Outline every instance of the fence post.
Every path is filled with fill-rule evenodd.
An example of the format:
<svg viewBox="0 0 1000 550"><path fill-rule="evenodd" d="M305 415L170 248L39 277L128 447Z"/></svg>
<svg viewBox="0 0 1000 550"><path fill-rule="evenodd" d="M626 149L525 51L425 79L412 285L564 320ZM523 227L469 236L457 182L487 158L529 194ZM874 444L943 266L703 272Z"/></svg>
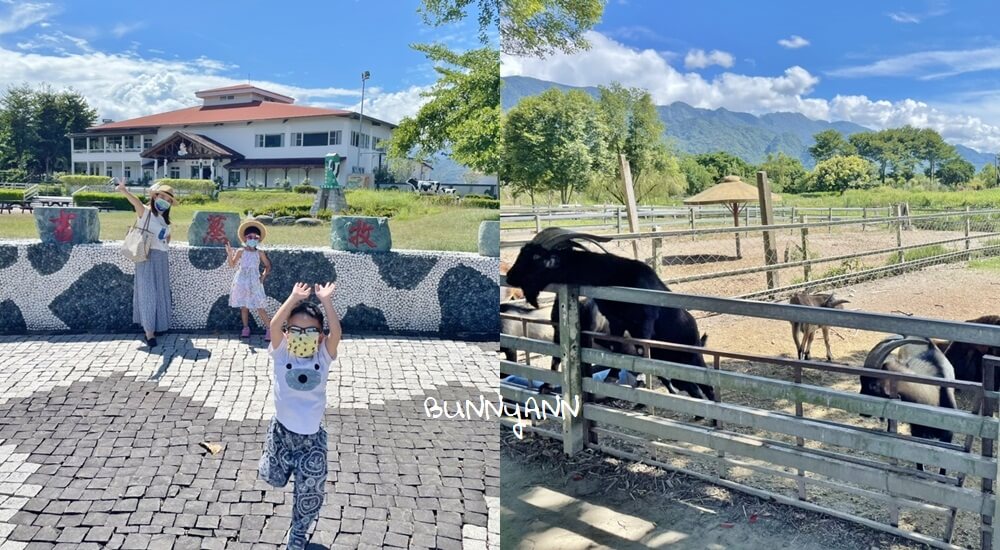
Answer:
<svg viewBox="0 0 1000 550"><path fill-rule="evenodd" d="M971 245L970 241L971 223L971 217L970 213L971 207L967 205L965 208L965 228L964 232L965 240L965 249L967 252L970 251ZM967 260L971 259L971 253L966 256Z"/></svg>
<svg viewBox="0 0 1000 550"><path fill-rule="evenodd" d="M568 455L573 455L584 449L587 437L590 432L589 421L583 418L582 410L585 397L582 387L581 350L581 333L579 313L579 287L562 285L558 290L559 306L560 342L562 358L563 390L563 434L564 452ZM578 415L571 414L569 410L578 411Z"/></svg>
<svg viewBox="0 0 1000 550"><path fill-rule="evenodd" d="M773 225L774 217L773 219L771 189L765 171L757 171L757 181L761 220L761 225ZM763 234L764 252L766 264L770 266L777 263L777 254L773 231L765 230ZM776 288L779 284L778 273L774 270L768 270L766 273L768 289Z"/></svg>
<svg viewBox="0 0 1000 550"><path fill-rule="evenodd" d="M796 218L796 207L792 205L790 212L789 220L789 224L793 224Z"/></svg>
<svg viewBox="0 0 1000 550"><path fill-rule="evenodd" d="M541 215L536 213L534 217L535 217L535 230L536 234L541 232Z"/></svg>
<svg viewBox="0 0 1000 550"><path fill-rule="evenodd" d="M828 223L832 224L833 220L833 208L829 206L828 215ZM828 233L832 233L832 225L828 225Z"/></svg>
<svg viewBox="0 0 1000 550"><path fill-rule="evenodd" d="M694 207L689 207L689 217L690 229L693 230L695 229L695 218ZM692 235L691 239L692 241L696 240L696 236Z"/></svg>
<svg viewBox="0 0 1000 550"><path fill-rule="evenodd" d="M617 233L620 234L622 233L622 210L619 206L616 211L616 217Z"/></svg>
<svg viewBox="0 0 1000 550"><path fill-rule="evenodd" d="M995 500L993 515L981 514L981 549L988 550L1000 547L1000 534L993 528L994 520L1000 512L1000 501ZM983 359L983 390L993 390L996 384L996 370L1000 365L1000 358L987 355ZM981 454L983 458L992 459L995 455L995 442L997 438L983 438L981 445ZM981 406L982 415L989 418L993 418L998 404L995 399L984 396ZM983 478L981 486L981 492L988 496L994 494L993 480ZM1000 471L1000 462L998 462L998 471Z"/></svg>
<svg viewBox="0 0 1000 550"><path fill-rule="evenodd" d="M655 237L652 241L652 266L655 272L659 275L659 270L662 265L662 249L663 241L662 237ZM655 233L660 231L660 226L652 226L652 232Z"/></svg>
<svg viewBox="0 0 1000 550"><path fill-rule="evenodd" d="M863 220L867 220L868 214L867 207L863 207ZM862 231L864 232L866 229L866 224L862 222Z"/></svg>
<svg viewBox="0 0 1000 550"><path fill-rule="evenodd" d="M804 261L809 260L808 247L808 227L802 227L801 230L802 256ZM804 279L806 282L810 281L811 264L805 264L803 267L804 275ZM804 224L807 223L807 216L800 216L800 223Z"/></svg>
<svg viewBox="0 0 1000 550"><path fill-rule="evenodd" d="M902 213L902 204L896 204L896 221L895 225L896 233L897 248L902 248L902 228L903 224ZM902 264L904 261L904 253L901 249L897 254L898 263Z"/></svg>

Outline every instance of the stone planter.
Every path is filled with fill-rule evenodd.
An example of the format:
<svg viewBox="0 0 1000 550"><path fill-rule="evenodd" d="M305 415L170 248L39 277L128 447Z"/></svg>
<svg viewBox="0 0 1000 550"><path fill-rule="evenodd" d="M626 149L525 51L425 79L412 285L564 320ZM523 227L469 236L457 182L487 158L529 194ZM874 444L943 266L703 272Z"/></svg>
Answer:
<svg viewBox="0 0 1000 550"><path fill-rule="evenodd" d="M100 226L97 207L36 207L33 213L41 242L51 244L83 244L99 242L100 232ZM124 239L124 234L118 238Z"/></svg>
<svg viewBox="0 0 1000 550"><path fill-rule="evenodd" d="M208 212L196 211L188 232L188 243L193 246L224 247L227 241L231 246L238 247L242 246L238 234L238 230L241 220L238 214L230 212Z"/></svg>
<svg viewBox="0 0 1000 550"><path fill-rule="evenodd" d="M491 257L500 257L500 221L483 221L479 227L478 240L478 250L480 255Z"/></svg>
<svg viewBox="0 0 1000 550"><path fill-rule="evenodd" d="M344 216L332 216L331 247L336 250L359 252L382 252L391 250L391 236L388 222L388 218L378 217Z"/></svg>

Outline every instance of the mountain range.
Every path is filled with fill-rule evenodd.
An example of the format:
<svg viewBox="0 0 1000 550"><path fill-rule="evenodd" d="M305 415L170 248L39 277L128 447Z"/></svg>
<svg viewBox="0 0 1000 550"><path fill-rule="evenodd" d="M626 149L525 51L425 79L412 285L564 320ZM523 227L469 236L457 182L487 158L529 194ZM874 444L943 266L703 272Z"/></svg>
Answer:
<svg viewBox="0 0 1000 550"><path fill-rule="evenodd" d="M799 113L781 112L756 115L719 108L713 110L694 107L683 102L656 107L666 127L666 135L676 151L694 154L718 151L726 151L754 164L762 163L768 154L782 152L801 161L808 168L813 168L814 162L808 151L815 134L828 129L835 129L846 137L852 134L871 130L861 125L844 121L829 122L811 119ZM599 98L599 90L595 87L575 87L528 77L512 76L502 78L501 103L505 111L514 106L521 98L536 95L554 87L564 91L580 90ZM986 164L994 162L995 154L983 153L959 144L954 144L960 156L974 165L978 171Z"/></svg>

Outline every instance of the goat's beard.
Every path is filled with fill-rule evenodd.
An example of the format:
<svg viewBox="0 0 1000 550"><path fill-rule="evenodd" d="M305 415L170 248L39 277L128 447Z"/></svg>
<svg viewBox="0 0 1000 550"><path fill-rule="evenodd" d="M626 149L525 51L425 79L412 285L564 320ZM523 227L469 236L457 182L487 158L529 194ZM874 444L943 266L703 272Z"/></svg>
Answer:
<svg viewBox="0 0 1000 550"><path fill-rule="evenodd" d="M533 284L529 284L521 287L526 300L530 304L537 309L539 307L538 302L538 298L541 291L543 287L539 287Z"/></svg>

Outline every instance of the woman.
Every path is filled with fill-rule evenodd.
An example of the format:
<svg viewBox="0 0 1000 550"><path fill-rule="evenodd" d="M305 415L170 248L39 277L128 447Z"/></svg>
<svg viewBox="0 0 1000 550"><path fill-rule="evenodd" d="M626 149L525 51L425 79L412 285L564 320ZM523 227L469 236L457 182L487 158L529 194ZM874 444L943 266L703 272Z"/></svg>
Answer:
<svg viewBox="0 0 1000 550"><path fill-rule="evenodd" d="M173 189L166 185L155 185L149 189L150 207L146 206L135 196L128 191L123 178L119 182L117 189L125 195L134 208L138 218L137 225L140 229L146 226L151 238L151 245L147 260L136 264L133 300L133 320L144 328L146 344L151 348L157 346L155 334L167 331L170 325L171 305L171 293L169 277L168 248L171 239L170 226L170 208L177 203Z"/></svg>

